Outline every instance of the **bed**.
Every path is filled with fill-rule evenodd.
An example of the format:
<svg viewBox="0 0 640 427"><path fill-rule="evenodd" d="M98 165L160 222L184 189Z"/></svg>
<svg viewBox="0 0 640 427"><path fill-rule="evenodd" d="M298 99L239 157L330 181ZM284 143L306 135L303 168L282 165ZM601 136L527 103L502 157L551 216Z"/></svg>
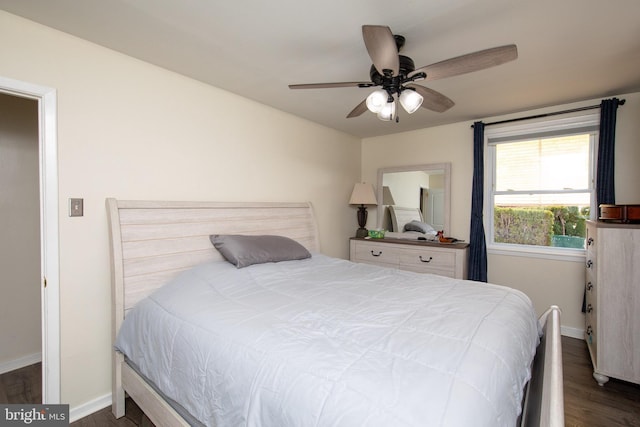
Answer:
<svg viewBox="0 0 640 427"><path fill-rule="evenodd" d="M508 288L356 264L321 255L312 207L307 203L239 203L122 201L108 198L113 296L113 342L138 318L145 325L131 345L151 344L151 350L140 348L113 352L113 413L118 418L124 415L124 394L128 394L156 425L364 425L462 425L496 415L501 425L563 425L561 350L559 336L559 309L552 307L536 322L527 297ZM297 241L313 255L309 258L235 268L210 243L211 234L278 235ZM194 308L209 300L217 308L218 318L203 318L204 324L193 324L202 311ZM143 370L147 360L156 357L169 371L169 379L162 379L161 374ZM193 351L165 354L162 342L186 341ZM176 327L164 322L182 310L190 316ZM439 312L436 324L447 318L454 320L436 328L426 311ZM507 341L521 341L510 334L523 330L523 343L510 350ZM147 305L164 319L150 318L140 309ZM455 342L460 351L440 345L441 338ZM497 402L489 400L502 382L510 389L497 392ZM444 379L445 386L430 387L435 376ZM194 287L195 301L187 300L187 288ZM518 321L504 321L508 312L516 313ZM518 369L500 367L513 358ZM476 303L485 289L490 302ZM172 340L162 336L160 330L173 330ZM490 355L498 362L479 363ZM509 301L498 310L495 301ZM455 329L463 336L447 335ZM453 367L446 365L453 359L459 359ZM213 377L204 375L211 366ZM195 341L185 339L190 336L201 337ZM493 341L498 347L486 347Z"/></svg>

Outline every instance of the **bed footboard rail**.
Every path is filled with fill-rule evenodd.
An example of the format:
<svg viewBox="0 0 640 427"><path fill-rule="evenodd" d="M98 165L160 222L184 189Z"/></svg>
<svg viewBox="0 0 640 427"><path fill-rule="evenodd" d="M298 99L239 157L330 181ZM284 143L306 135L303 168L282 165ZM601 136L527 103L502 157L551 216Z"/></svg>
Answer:
<svg viewBox="0 0 640 427"><path fill-rule="evenodd" d="M561 309L554 305L549 308L539 319L543 332L532 367L532 377L528 384L521 422L521 426L530 427L538 426L551 427L564 427L564 419L563 381L562 358L562 350L560 324Z"/></svg>

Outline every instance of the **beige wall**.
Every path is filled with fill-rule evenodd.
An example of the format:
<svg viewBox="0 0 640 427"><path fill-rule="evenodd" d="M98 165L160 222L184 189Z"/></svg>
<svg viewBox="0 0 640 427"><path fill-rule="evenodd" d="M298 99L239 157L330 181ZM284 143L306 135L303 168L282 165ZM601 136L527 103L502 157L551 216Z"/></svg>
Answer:
<svg viewBox="0 0 640 427"><path fill-rule="evenodd" d="M469 241L473 154L472 144L473 136L471 121L388 136L364 139L362 145L362 180L375 183L377 168L427 163L452 162L451 235ZM558 261L533 258L489 254L488 259L488 278L490 282L506 285L522 290L530 296L539 313L552 304L558 304L563 310L562 324L566 328L574 328L573 332L584 329L581 309L584 280L583 262ZM640 160L640 92L617 96L626 99L626 104L618 109L616 136L616 202L621 203L640 203L640 169L637 165ZM583 102L498 117L482 118L485 123L510 118L599 104L600 98ZM369 227L375 226L377 218L374 210L369 219Z"/></svg>
<svg viewBox="0 0 640 427"><path fill-rule="evenodd" d="M105 198L246 201L311 201L315 209L323 253L340 257L348 257L348 238L357 227L354 209L347 205L351 190L360 177L360 140L198 82L0 11L0 76L57 89L60 223L61 372L61 400L74 408L110 393L110 281ZM84 217L69 218L67 208L70 197L85 198Z"/></svg>
<svg viewBox="0 0 640 427"><path fill-rule="evenodd" d="M2 318L0 322L0 372L14 369L39 360L41 351L40 296L40 255L38 121L37 101L0 94L0 273L0 311Z"/></svg>

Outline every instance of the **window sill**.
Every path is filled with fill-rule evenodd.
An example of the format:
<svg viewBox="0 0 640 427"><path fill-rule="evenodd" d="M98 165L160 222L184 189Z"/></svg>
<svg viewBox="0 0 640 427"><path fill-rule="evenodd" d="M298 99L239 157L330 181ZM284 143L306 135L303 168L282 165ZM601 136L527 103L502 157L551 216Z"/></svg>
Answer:
<svg viewBox="0 0 640 427"><path fill-rule="evenodd" d="M487 253L493 255L515 256L563 261L576 262L584 263L586 259L586 251L583 249L570 249L548 248L541 249L535 246L515 245L506 245L495 244L487 246Z"/></svg>

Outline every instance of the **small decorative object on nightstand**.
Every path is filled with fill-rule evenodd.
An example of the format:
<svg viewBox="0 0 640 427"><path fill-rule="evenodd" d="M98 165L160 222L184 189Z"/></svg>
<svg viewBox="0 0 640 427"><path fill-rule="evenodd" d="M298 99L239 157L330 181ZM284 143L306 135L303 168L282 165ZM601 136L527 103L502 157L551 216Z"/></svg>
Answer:
<svg viewBox="0 0 640 427"><path fill-rule="evenodd" d="M359 205L357 215L359 227L356 233L356 237L368 237L368 230L365 228L368 214L365 205L377 205L376 197L372 185L365 183L355 183L349 203L350 205Z"/></svg>

